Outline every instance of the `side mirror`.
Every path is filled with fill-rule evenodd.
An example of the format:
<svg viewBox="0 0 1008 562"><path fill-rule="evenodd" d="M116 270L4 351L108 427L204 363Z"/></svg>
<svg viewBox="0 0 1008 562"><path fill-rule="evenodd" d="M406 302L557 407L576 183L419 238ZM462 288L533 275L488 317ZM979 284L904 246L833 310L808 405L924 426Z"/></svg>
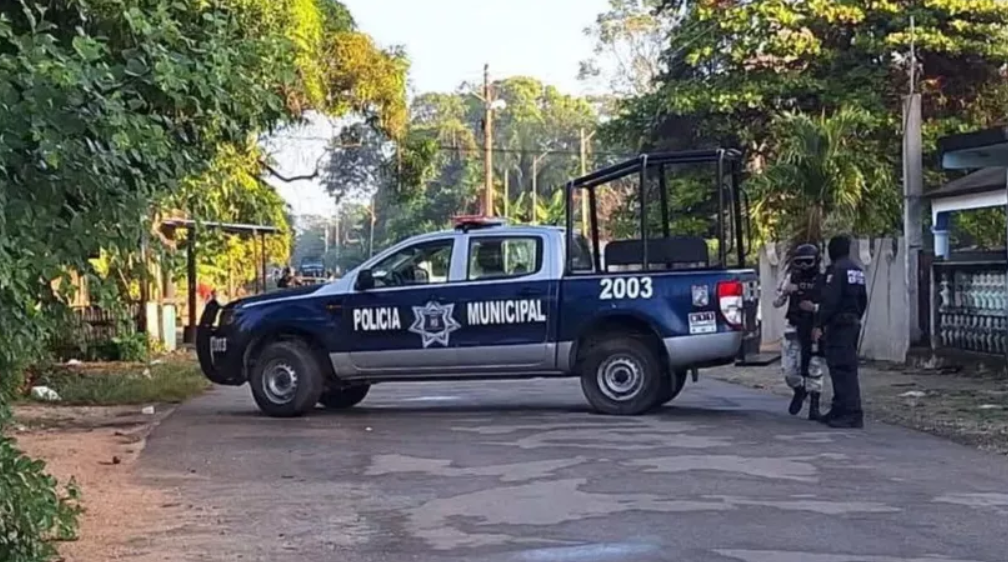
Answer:
<svg viewBox="0 0 1008 562"><path fill-rule="evenodd" d="M370 269L363 269L358 274L355 286L358 291L365 291L374 288L375 284L373 274Z"/></svg>

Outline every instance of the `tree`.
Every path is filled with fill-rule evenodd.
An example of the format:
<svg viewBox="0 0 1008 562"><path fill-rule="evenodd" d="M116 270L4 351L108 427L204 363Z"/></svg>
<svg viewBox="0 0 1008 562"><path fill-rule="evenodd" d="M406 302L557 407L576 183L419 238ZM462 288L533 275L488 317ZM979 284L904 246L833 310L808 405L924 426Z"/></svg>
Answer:
<svg viewBox="0 0 1008 562"><path fill-rule="evenodd" d="M643 95L654 91L654 82L666 69L662 57L670 33L678 23L679 17L668 10L659 10L662 3L658 0L609 0L609 10L598 15L594 24L584 30L585 35L594 41L594 57L580 62L579 78L585 82L593 82L601 79L608 91L619 97Z"/></svg>
<svg viewBox="0 0 1008 562"><path fill-rule="evenodd" d="M912 35L918 50L919 89L924 95L925 161L930 163L935 139L943 134L987 123L1000 113L991 100L1004 100L1006 85L1000 70L1008 60L1008 7L997 2L965 4L952 0L921 3L904 0L881 2L850 2L838 0L807 2L693 0L670 2L667 9L682 16L682 23L673 32L664 56L667 69L656 92L626 101L608 133L626 142L661 148L723 145L745 148L751 172L761 171L774 151L773 122L781 112L832 113L845 106L865 109L873 121L870 133L880 141L880 150L894 162L898 159L902 95L908 91L909 62L906 58ZM867 200L882 217L873 233L890 232L898 223L898 190ZM913 16L917 27L911 34L909 17Z"/></svg>
<svg viewBox="0 0 1008 562"><path fill-rule="evenodd" d="M263 239L251 234L241 235L226 233L216 229L197 228L197 278L215 287L227 287L229 297L234 297L237 288L243 287L260 276L260 262L263 257L261 245L265 240L265 257L268 263L286 263L291 252L291 226L287 220L288 205L274 188L261 179L263 154L252 137L241 145L228 144L220 146L207 171L183 182L181 188L159 203L160 208L196 218L198 222L216 222L271 226L279 229L279 233L266 235ZM174 260L173 277L180 282L187 276L183 260ZM192 233L185 231L183 241Z"/></svg>
<svg viewBox="0 0 1008 562"><path fill-rule="evenodd" d="M892 164L878 151L878 143L870 137L872 121L866 110L843 108L833 114L815 118L803 113L788 113L778 116L771 125L775 140L774 149L766 169L754 178L750 188L754 199L753 213L766 239L784 240L795 246L801 243L823 241L830 235L853 228L861 232L877 230L886 225L877 225L880 218L898 213L898 209L879 214L877 206L866 203L895 189L891 172Z"/></svg>
<svg viewBox="0 0 1008 562"><path fill-rule="evenodd" d="M6 403L20 389L23 366L41 355L65 308L65 290L71 269L100 282L93 258L112 254L128 263L150 230L153 215L183 203L192 211L191 192L214 203L198 219L241 216L281 222L286 214L275 193L257 184L263 165L247 147L248 137L298 118L307 107L332 112L358 111L388 133L395 135L405 121L405 60L382 54L353 25L343 6L331 0L176 0L72 0L41 4L19 0L0 5L0 183L0 333L0 431L7 418ZM49 560L56 554L50 536L72 534L76 512L73 498L62 494L40 465L24 458L0 432L0 494L16 516L0 518L0 558L14 562Z"/></svg>
<svg viewBox="0 0 1008 562"><path fill-rule="evenodd" d="M408 131L397 140L379 132L360 130L340 135L361 139L361 144L333 150L325 176L327 188L339 201L374 197L377 222L375 230L376 245L380 247L417 233L447 227L452 215L478 212L477 194L483 182L482 137L483 104L473 93L475 86L465 85L456 93L421 93L412 103ZM506 101L506 107L494 115L494 172L499 214L504 211L503 186L507 174L509 199L516 202L521 195L531 193L534 184L543 203L549 200L556 189L578 171L578 155L581 129L594 130L598 119L589 100L566 95L532 78L512 77L494 83L495 96Z"/></svg>

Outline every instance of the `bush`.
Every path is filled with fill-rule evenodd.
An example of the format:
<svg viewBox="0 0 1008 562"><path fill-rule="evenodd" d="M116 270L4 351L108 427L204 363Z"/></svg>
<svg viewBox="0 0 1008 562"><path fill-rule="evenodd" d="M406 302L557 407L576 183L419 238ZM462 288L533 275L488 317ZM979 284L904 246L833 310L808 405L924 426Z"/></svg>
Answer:
<svg viewBox="0 0 1008 562"><path fill-rule="evenodd" d="M16 448L14 439L0 433L0 560L7 562L41 562L51 560L57 556L54 540L74 540L78 516L82 511L79 505L79 492L73 481L61 488L56 480L45 472L45 462L29 458ZM5 419L7 414L0 413Z"/></svg>

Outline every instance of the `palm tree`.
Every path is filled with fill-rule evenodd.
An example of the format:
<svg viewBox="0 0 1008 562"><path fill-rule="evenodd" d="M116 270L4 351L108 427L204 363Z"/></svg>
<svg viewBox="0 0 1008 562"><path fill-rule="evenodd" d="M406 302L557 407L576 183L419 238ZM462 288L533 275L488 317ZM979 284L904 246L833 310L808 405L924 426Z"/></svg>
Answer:
<svg viewBox="0 0 1008 562"><path fill-rule="evenodd" d="M894 184L894 165L869 135L874 131L871 115L861 109L843 108L832 114L815 117L801 113L783 113L772 123L772 151L767 168L751 180L754 195L753 216L764 238L785 241L790 249L804 242L820 243L826 236L841 231L886 229L898 215L899 196Z"/></svg>

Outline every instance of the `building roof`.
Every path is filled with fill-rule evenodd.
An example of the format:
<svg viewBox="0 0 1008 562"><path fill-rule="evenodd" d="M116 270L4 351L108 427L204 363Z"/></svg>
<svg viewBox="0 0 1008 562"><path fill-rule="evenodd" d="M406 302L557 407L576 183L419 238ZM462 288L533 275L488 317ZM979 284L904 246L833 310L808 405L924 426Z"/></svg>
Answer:
<svg viewBox="0 0 1008 562"><path fill-rule="evenodd" d="M1008 169L1001 167L987 167L949 182L944 185L925 194L925 198L936 199L962 195L982 193L994 191L1004 191L1006 187L1006 180L1008 180Z"/></svg>
<svg viewBox="0 0 1008 562"><path fill-rule="evenodd" d="M967 133L951 135L938 139L937 146L942 167L946 169L976 169L992 167L1003 167L1008 166L1008 126L1001 126Z"/></svg>
<svg viewBox="0 0 1008 562"><path fill-rule="evenodd" d="M185 228L190 228L194 226L236 234L245 233L257 234L259 233L270 234L279 233L280 229L276 226L268 225L242 224L205 221L201 222L185 219L173 219L166 219L161 223L164 227Z"/></svg>

